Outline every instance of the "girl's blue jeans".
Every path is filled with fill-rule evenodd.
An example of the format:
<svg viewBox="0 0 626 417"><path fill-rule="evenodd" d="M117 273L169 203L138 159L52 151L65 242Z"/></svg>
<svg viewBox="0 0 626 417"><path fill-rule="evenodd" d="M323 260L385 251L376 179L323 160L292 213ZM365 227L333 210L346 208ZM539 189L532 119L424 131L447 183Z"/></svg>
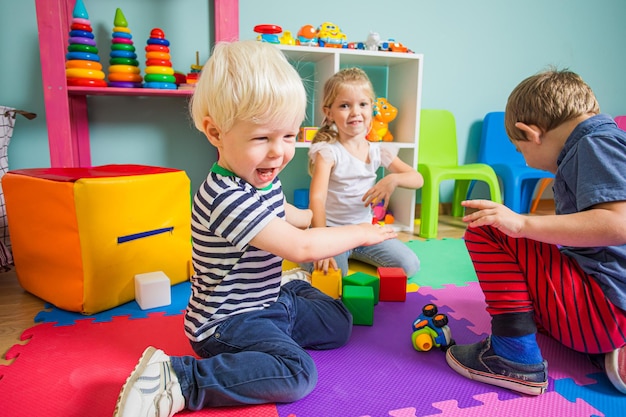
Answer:
<svg viewBox="0 0 626 417"><path fill-rule="evenodd" d="M317 369L312 359L305 349L331 349L343 346L349 339L352 327L352 316L340 300L330 298L304 281L294 280L283 286L276 302L265 309L234 315L218 326L212 336L201 342L192 342L193 350L203 359L197 359L191 356L171 357L172 366L179 380L186 403L186 409L197 410L204 408L252 404L293 402L309 394L315 387L317 380Z"/></svg>
<svg viewBox="0 0 626 417"><path fill-rule="evenodd" d="M420 265L419 257L404 243L398 239L389 239L378 244L369 246L360 246L336 256L334 258L342 272L342 276L348 275L348 260L353 259L358 260L377 267L402 267L409 278L418 272ZM308 272L312 272L314 268L314 263L304 263L299 266Z"/></svg>

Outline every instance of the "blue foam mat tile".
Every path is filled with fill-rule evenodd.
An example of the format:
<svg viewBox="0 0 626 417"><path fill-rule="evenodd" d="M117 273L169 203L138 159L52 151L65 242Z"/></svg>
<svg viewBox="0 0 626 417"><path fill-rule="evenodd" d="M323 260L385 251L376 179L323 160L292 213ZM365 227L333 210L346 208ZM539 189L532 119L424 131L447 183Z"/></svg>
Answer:
<svg viewBox="0 0 626 417"><path fill-rule="evenodd" d="M171 286L171 305L144 310L141 309L136 301L132 301L108 310L90 315L85 315L80 313L63 310L49 303L45 305L46 310L39 312L35 317L34 321L38 323L56 323L55 326L65 326L75 324L77 320L92 319L94 323L106 322L110 322L113 317L120 316L129 316L130 319L147 319L150 313L162 312L166 315L177 315L181 314L185 311L189 298L191 290L190 281L185 282Z"/></svg>

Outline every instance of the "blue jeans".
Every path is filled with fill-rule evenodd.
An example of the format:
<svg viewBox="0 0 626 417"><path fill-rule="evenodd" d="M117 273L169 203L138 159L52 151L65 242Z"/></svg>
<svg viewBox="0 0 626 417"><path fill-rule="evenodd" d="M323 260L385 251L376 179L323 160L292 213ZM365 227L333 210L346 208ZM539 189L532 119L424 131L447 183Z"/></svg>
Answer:
<svg viewBox="0 0 626 417"><path fill-rule="evenodd" d="M352 316L340 300L330 298L304 281L294 280L283 286L277 301L266 309L239 314L229 318L219 325L212 336L201 342L191 342L193 349L203 360L191 356L171 357L172 366L180 382L187 409L196 410L204 408L252 404L293 402L304 397L313 390L317 382L317 369L311 357L304 348L321 350L341 347L349 340L352 328Z"/></svg>
<svg viewBox="0 0 626 417"><path fill-rule="evenodd" d="M338 266L342 271L342 276L348 275L348 260L353 259L358 260L377 267L402 267L409 278L418 272L420 267L420 262L416 254L404 243L397 239L389 239L378 244L370 246L360 246L338 255L334 257ZM312 272L314 268L314 263L304 263L299 266L308 272Z"/></svg>

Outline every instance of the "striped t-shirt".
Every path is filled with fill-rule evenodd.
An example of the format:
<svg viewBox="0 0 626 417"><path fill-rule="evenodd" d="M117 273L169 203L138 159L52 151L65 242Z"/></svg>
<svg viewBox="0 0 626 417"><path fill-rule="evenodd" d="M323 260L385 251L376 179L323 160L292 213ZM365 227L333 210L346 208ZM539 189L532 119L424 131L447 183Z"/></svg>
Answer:
<svg viewBox="0 0 626 417"><path fill-rule="evenodd" d="M274 218L285 218L284 199L280 181L276 178L273 183L264 189L257 189L229 171L214 164L210 173L195 195L192 210L193 261L195 273L192 279L192 291L185 316L185 332L192 341L201 341L212 335L216 325L229 316L267 307L278 299L282 270L282 258L252 246L248 243Z"/></svg>

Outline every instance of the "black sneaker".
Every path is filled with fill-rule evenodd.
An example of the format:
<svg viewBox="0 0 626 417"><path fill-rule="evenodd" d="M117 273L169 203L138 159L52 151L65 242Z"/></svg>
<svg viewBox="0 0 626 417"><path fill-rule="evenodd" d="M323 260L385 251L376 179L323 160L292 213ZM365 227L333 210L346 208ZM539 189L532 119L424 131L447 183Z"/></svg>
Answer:
<svg viewBox="0 0 626 417"><path fill-rule="evenodd" d="M491 347L490 336L483 341L469 345L453 345L446 351L446 360L450 367L460 374L470 379L505 388L529 395L539 395L545 392L548 384L547 377L547 361L538 364L530 365L513 362L496 355Z"/></svg>

